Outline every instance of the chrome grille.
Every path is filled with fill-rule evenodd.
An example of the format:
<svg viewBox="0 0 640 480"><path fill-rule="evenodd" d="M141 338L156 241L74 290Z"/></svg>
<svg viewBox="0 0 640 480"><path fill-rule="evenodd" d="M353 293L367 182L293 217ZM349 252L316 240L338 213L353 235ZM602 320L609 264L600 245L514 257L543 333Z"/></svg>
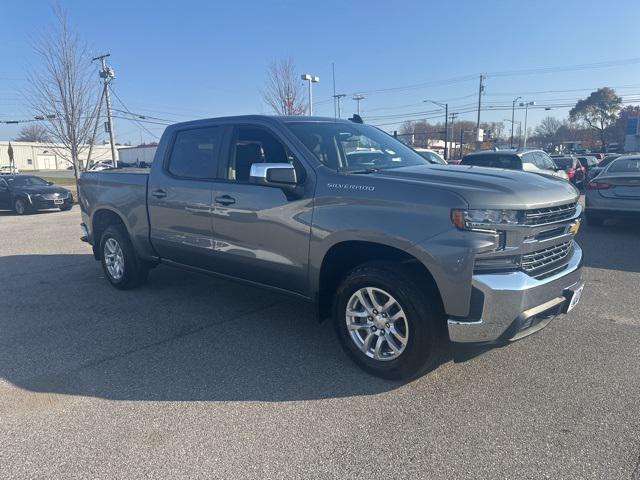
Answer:
<svg viewBox="0 0 640 480"><path fill-rule="evenodd" d="M576 212L576 202L558 206L527 210L525 212L525 225L540 225L560 221L571 218Z"/></svg>
<svg viewBox="0 0 640 480"><path fill-rule="evenodd" d="M532 276L536 276L543 275L557 268L562 265L562 261L566 259L571 253L573 245L573 240L553 246L529 253L522 256L521 267L526 273Z"/></svg>
<svg viewBox="0 0 640 480"><path fill-rule="evenodd" d="M68 195L67 193L48 193L46 194L42 194L42 199L43 197L46 201L47 200L66 199Z"/></svg>

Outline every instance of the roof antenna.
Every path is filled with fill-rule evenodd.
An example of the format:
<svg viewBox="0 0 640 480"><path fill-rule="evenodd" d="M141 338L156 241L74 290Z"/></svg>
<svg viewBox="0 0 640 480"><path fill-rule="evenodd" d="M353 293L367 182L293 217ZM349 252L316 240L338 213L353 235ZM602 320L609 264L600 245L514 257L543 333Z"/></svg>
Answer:
<svg viewBox="0 0 640 480"><path fill-rule="evenodd" d="M360 115L354 113L352 117L347 120L349 120L354 123L361 124L365 123Z"/></svg>

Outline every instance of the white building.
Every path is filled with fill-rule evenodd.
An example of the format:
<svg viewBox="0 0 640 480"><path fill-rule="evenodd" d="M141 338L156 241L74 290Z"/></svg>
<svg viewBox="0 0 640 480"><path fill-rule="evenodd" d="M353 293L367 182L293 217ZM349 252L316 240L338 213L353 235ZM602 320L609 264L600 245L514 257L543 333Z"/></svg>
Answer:
<svg viewBox="0 0 640 480"><path fill-rule="evenodd" d="M70 153L65 148L58 144L41 143L33 142L17 142L11 141L15 166L20 171L47 170L64 170L71 166L71 163L64 158L70 158ZM110 145L94 145L92 150L91 159L92 163L97 161L106 160L111 160L111 150ZM10 163L8 151L9 141L0 141L0 165L9 165ZM85 164L89 150L87 146L80 155L80 160Z"/></svg>
<svg viewBox="0 0 640 480"><path fill-rule="evenodd" d="M157 145L141 145L134 147L119 147L118 150L119 161L126 164L138 166L145 165L150 166L152 163L157 149Z"/></svg>

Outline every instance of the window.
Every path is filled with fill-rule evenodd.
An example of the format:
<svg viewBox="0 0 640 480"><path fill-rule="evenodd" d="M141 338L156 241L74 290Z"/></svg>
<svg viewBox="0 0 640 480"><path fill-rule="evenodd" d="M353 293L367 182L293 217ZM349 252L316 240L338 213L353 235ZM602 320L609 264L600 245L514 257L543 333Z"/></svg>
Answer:
<svg viewBox="0 0 640 480"><path fill-rule="evenodd" d="M253 127L239 127L236 132L235 139L230 162L228 168L227 179L243 183L248 183L249 181L251 166L255 163L286 163L293 164L299 179L303 178L304 171L287 147L272 134L265 129Z"/></svg>
<svg viewBox="0 0 640 480"><path fill-rule="evenodd" d="M630 158L619 158L608 167L607 173L612 172L640 173L640 158L636 157Z"/></svg>
<svg viewBox="0 0 640 480"><path fill-rule="evenodd" d="M316 158L326 166L336 170L358 171L387 169L419 165L429 165L430 163L416 152L392 137L372 126L339 122L301 122L297 121L288 123L289 128Z"/></svg>
<svg viewBox="0 0 640 480"><path fill-rule="evenodd" d="M495 168L514 169L520 169L521 167L518 157L514 155L502 154L482 154L480 155L470 155L464 158L462 162L463 165L471 165Z"/></svg>
<svg viewBox="0 0 640 480"><path fill-rule="evenodd" d="M536 151L538 152L533 152L536 156L538 159L540 168L550 170L555 170L556 166L553 160L546 153L541 151Z"/></svg>
<svg viewBox="0 0 640 480"><path fill-rule="evenodd" d="M179 131L176 136L169 162L169 172L174 175L181 177L198 179L213 178L216 174L217 163L219 155L220 139L221 134L219 127L208 127L189 130Z"/></svg>
<svg viewBox="0 0 640 480"><path fill-rule="evenodd" d="M569 157L560 157L558 158L554 158L553 160L556 165L561 169L566 170L573 167L573 159Z"/></svg>
<svg viewBox="0 0 640 480"><path fill-rule="evenodd" d="M522 155L522 163L532 165L538 168L542 168L541 163L535 154L535 152L530 152Z"/></svg>
<svg viewBox="0 0 640 480"><path fill-rule="evenodd" d="M9 183L14 186L44 186L49 185L47 181L39 177L33 176L25 176L19 175L21 176L9 177L8 180Z"/></svg>

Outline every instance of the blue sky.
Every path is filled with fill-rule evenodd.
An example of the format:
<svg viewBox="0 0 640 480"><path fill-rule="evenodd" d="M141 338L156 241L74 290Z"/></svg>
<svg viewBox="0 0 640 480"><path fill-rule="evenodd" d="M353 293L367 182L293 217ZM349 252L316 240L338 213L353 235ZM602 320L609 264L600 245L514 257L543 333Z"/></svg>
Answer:
<svg viewBox="0 0 640 480"><path fill-rule="evenodd" d="M178 121L195 118L248 113L270 113L259 96L269 61L292 56L300 71L320 75L321 82L314 87L315 113L333 115L331 65L335 62L338 93L367 92L362 105L364 119L391 131L402 118L435 117L435 107L420 104L424 98L450 102L450 111L464 111L459 118L474 120L477 113L470 111L477 100L478 74L487 73L485 103L509 103L518 95L543 104L564 104L586 95L598 86L614 86L627 99L640 98L640 60L611 67L515 75L511 72L542 67L561 67L639 58L638 39L640 4L639 0L581 1L465 1L447 2L415 1L216 1L146 2L113 0L107 3L61 0L74 26L96 54L109 50L117 77L113 88L132 111ZM27 0L19 2L3 2L0 38L0 120L30 118L21 93L25 87L25 72L35 60L30 41L53 22L49 1ZM154 138L133 122L116 119L117 140L137 142ZM530 111L530 126L548 114L565 118L568 108ZM499 121L510 117L510 111L482 112L482 120ZM14 137L20 127L0 124L0 140ZM346 99L343 111L353 113L355 102ZM146 127L156 136L164 128L150 123ZM469 80L437 82L462 77ZM405 89L395 87L423 85Z"/></svg>

